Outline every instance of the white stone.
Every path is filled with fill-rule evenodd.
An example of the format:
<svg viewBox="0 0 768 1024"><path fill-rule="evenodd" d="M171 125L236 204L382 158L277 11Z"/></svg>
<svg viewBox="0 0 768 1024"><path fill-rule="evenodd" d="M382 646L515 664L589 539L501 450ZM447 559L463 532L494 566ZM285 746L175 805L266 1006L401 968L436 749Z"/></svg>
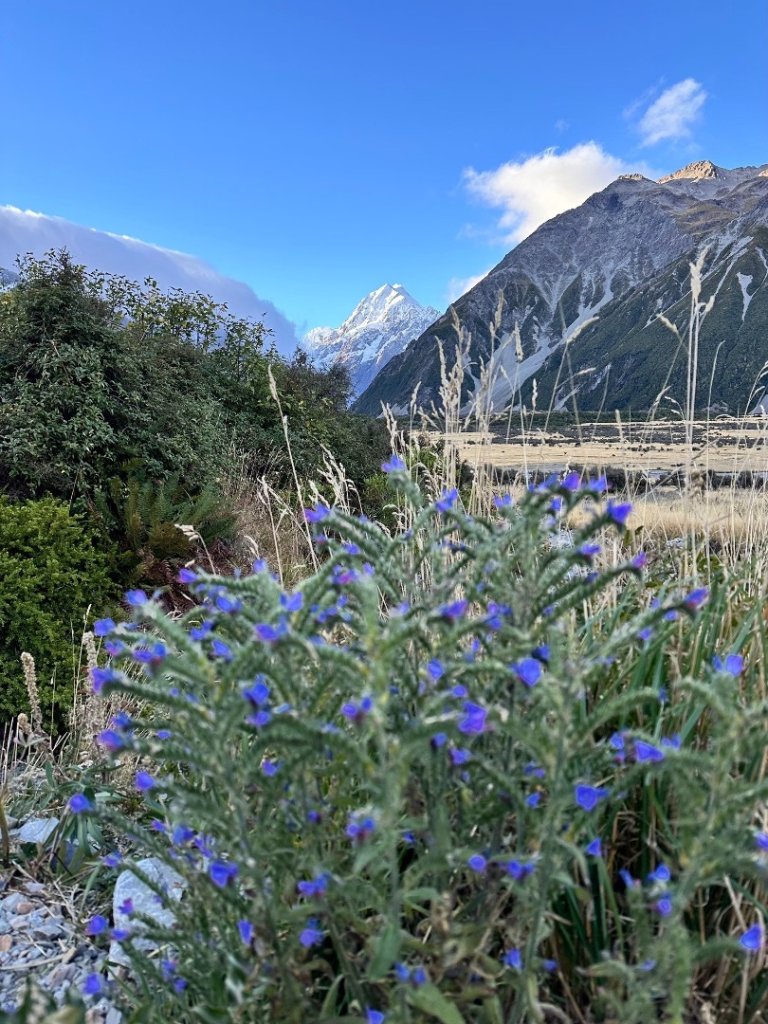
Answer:
<svg viewBox="0 0 768 1024"><path fill-rule="evenodd" d="M115 929L130 929L135 935L141 932L142 924L133 917L126 915L119 909L128 898L132 901L134 914L149 917L161 927L170 928L175 924L175 917L172 911L158 902L156 892L146 884L130 870L126 869L120 873L116 881L113 897L113 919ZM137 869L166 892L170 900L179 901L187 885L180 875L158 858L150 857L136 862ZM111 942L108 961L123 966L130 966L130 958L119 943ZM134 944L137 949L152 950L157 947L150 939L135 939Z"/></svg>
<svg viewBox="0 0 768 1024"><path fill-rule="evenodd" d="M59 823L59 819L55 817L45 817L43 818L34 818L27 821L19 829L15 831L16 838L21 842L41 844L45 843L55 831Z"/></svg>

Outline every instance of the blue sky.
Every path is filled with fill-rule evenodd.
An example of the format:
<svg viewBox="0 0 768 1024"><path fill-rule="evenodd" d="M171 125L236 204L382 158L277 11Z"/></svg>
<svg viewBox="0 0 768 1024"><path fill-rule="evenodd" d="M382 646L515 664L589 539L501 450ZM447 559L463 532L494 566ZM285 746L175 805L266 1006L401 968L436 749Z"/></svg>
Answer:
<svg viewBox="0 0 768 1024"><path fill-rule="evenodd" d="M339 323L363 295L386 281L403 283L417 299L442 309L471 278L486 271L541 220L577 203L623 170L641 168L663 173L701 157L729 167L768 161L766 113L768 8L761 0L744 0L733 10L711 0L516 3L491 0L322 0L132 0L122 3L82 0L28 0L5 7L0 24L0 83L3 99L0 201L195 254L272 300L300 328Z"/></svg>

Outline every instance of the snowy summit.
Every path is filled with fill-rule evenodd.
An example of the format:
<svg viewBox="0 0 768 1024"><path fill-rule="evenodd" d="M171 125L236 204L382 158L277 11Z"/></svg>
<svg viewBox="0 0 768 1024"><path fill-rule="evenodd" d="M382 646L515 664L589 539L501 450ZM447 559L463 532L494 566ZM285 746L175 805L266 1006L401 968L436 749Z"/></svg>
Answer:
<svg viewBox="0 0 768 1024"><path fill-rule="evenodd" d="M325 369L335 364L341 364L348 368L355 396L364 390L383 366L392 358L402 352L411 341L423 333L440 315L437 310L420 305L408 292L402 284L386 284L368 294L338 328L320 327L309 330L301 345L319 367Z"/></svg>

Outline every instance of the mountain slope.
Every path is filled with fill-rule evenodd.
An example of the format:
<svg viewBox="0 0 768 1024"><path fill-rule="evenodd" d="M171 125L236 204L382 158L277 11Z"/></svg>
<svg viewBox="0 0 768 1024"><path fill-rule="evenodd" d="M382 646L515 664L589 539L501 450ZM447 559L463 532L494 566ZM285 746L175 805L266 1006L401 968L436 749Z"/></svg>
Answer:
<svg viewBox="0 0 768 1024"><path fill-rule="evenodd" d="M358 394L366 388L378 371L439 317L438 311L419 305L401 284L386 284L367 295L339 328L320 327L309 331L301 345L321 368L327 368L334 364L344 365L349 371L354 394Z"/></svg>
<svg viewBox="0 0 768 1024"><path fill-rule="evenodd" d="M468 408L477 390L481 363L491 365L493 407L496 411L521 400L529 402L533 378L538 382L539 406L549 402L557 382L557 403L576 393L580 407L648 407L665 384L671 385L670 397L681 399L675 370L666 382L671 333L656 319L661 312L682 327L689 308L689 262L707 245L705 296L717 286L719 299L704 323L702 356L723 341L719 356L722 373L713 387L712 398L735 409L747 404L755 365L768 355L763 255L768 254L761 231L768 227L768 166L728 170L700 161L656 183L639 175L622 176L580 206L551 219L521 243L425 333L385 367L357 402L360 410L377 415L383 401L402 411L418 382L420 404L439 403L439 341L451 359L457 345L456 317L466 341L464 400ZM568 348L567 378L559 371L565 340L579 335ZM709 380L712 360L701 359L701 383ZM495 338L490 328L501 297L503 304Z"/></svg>
<svg viewBox="0 0 768 1024"><path fill-rule="evenodd" d="M180 288L186 291L200 291L227 305L235 315L261 321L271 330L278 349L285 354L292 352L298 341L294 325L270 302L261 298L246 284L223 275L197 257L163 248L132 238L87 228L64 219L18 209L11 206L0 206L0 267L10 272L18 255L30 253L39 258L52 249L66 248L75 260L93 269L125 276L133 280L142 281L147 277L153 277L163 289Z"/></svg>

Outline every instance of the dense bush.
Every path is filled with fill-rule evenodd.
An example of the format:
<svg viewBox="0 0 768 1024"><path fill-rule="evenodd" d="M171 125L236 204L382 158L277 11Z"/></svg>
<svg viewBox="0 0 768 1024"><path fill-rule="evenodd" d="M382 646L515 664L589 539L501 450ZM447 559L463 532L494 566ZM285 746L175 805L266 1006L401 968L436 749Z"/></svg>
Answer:
<svg viewBox="0 0 768 1024"><path fill-rule="evenodd" d="M621 536L629 505L594 502L603 485L567 478L532 489L518 507L502 497L491 520L466 516L454 491L427 503L394 459L387 467L409 504L410 530L392 537L367 520L318 506L307 513L326 561L298 590L286 594L262 564L248 578L226 579L188 571L183 576L204 606L174 620L140 590L127 595L143 632L100 622L114 663L93 675L96 691L141 699L142 715L119 714L100 740L115 766L135 761L135 788L120 800L96 778L72 795L69 810L118 833L125 864L151 852L183 875L188 885L172 930L149 927L161 955L149 959L132 945L146 918L119 935L141 980L133 998L136 1021L427 1022L493 1024L561 1019L679 1022L716 975L722 1022L754 1020L768 989L761 951L768 836L759 816L768 792L763 770L767 707L742 652L713 650L724 610L720 598L701 589L674 595L643 585L641 553L614 567L600 562L603 536ZM577 532L566 531L564 515L586 500L594 510ZM755 617L749 610L738 633L744 645Z"/></svg>
<svg viewBox="0 0 768 1024"><path fill-rule="evenodd" d="M114 553L100 544L81 518L71 515L66 505L53 499L12 503L0 497L0 719L30 709L20 661L21 652L28 651L35 659L41 705L47 719L58 708L65 710L71 705L77 654L87 612L103 614L117 595L110 581Z"/></svg>
<svg viewBox="0 0 768 1024"><path fill-rule="evenodd" d="M293 438L295 460L303 476L312 476L322 462L324 446L345 464L358 485L374 471L383 456L384 428L347 413L350 384L344 370L316 371L301 353L288 362L264 346L268 335L262 325L234 317L202 294L161 293L151 280L140 286L121 277L92 272L73 263L65 251L40 259L21 262L19 283L0 295L0 485L20 496L90 497L116 475L161 482L174 475L192 500L201 490L215 486L228 468L228 453L245 454L252 473L267 473L278 486L293 483L281 416L269 385L270 371Z"/></svg>

